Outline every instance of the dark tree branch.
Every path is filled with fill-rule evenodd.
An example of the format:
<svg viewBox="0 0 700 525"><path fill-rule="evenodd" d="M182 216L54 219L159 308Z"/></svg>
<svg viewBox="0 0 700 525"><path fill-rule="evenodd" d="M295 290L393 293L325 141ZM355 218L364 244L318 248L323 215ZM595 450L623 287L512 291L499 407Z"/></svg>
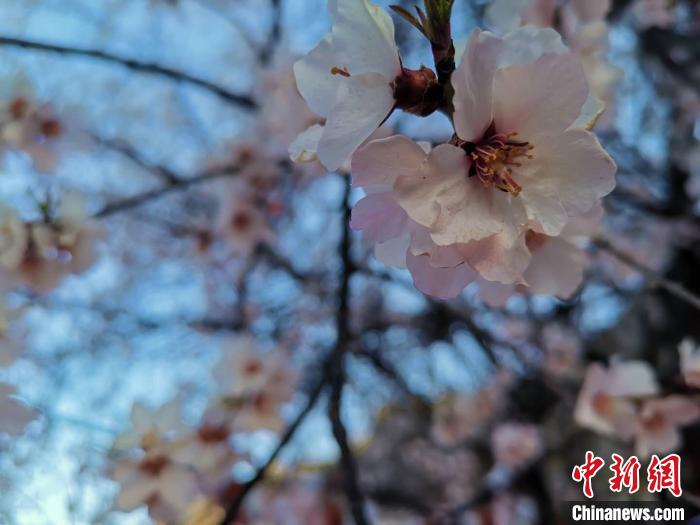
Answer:
<svg viewBox="0 0 700 525"><path fill-rule="evenodd" d="M168 168L164 166L151 163L144 159L142 155L124 140L107 139L94 134L91 136L96 143L106 148L117 152L130 160L136 165L159 176L165 182L169 184L178 184L182 179L178 175Z"/></svg>
<svg viewBox="0 0 700 525"><path fill-rule="evenodd" d="M350 280L355 269L351 256L351 241L349 224L351 210L349 202L350 184L346 181L346 188L342 204L343 213L342 218L342 232L339 253L341 261L341 274L338 304L336 316L336 343L329 364L329 384L331 388L328 411L328 415L331 422L333 435L339 447L341 456L340 462L344 477L344 484L350 510L356 525L369 525L370 521L367 516L362 492L359 485L358 467L349 443L347 432L341 416L342 395L346 380L345 360L350 340L349 322L350 310L349 306L350 286Z"/></svg>
<svg viewBox="0 0 700 525"><path fill-rule="evenodd" d="M231 166L204 171L204 172L198 175L190 178L178 178L173 182L166 186L155 189L105 205L103 208L94 214L94 218L104 218L109 216L136 208L146 203L175 192L187 189L193 186L221 178L235 176L240 172L240 168L236 166Z"/></svg>
<svg viewBox="0 0 700 525"><path fill-rule="evenodd" d="M366 359L372 364L375 369L389 379L406 395L410 398L420 403L421 406L431 410L432 404L430 399L423 395L417 393L412 390L407 382L390 362L382 356L380 352L367 349L363 349L353 354Z"/></svg>
<svg viewBox="0 0 700 525"><path fill-rule="evenodd" d="M271 0L272 18L272 25L268 39L260 53L260 59L263 64L269 64L273 57L275 50L281 39L282 35L282 21L283 9L282 0Z"/></svg>
<svg viewBox="0 0 700 525"><path fill-rule="evenodd" d="M700 298L681 284L666 278L638 261L629 255L618 249L607 240L599 238L595 240L595 246L611 255L628 266L640 272L649 281L651 285L660 288L693 307L700 310Z"/></svg>
<svg viewBox="0 0 700 525"><path fill-rule="evenodd" d="M226 509L226 513L219 525L229 525L233 524L243 504L246 497L250 492L254 488L264 479L269 469L282 451L294 436L296 432L311 411L315 405L326 384L326 378L324 373L310 393L305 405L287 429L281 438L279 443L268 459L257 471L254 477L242 486L236 497Z"/></svg>
<svg viewBox="0 0 700 525"><path fill-rule="evenodd" d="M162 77L196 86L212 93L227 102L251 111L257 107L257 103L251 97L235 93L210 81L193 76L187 73L164 66L152 63L144 62L135 59L114 55L101 50L78 48L40 42L12 37L0 36L0 46L32 50L70 56L79 56L86 57L123 66L134 71Z"/></svg>

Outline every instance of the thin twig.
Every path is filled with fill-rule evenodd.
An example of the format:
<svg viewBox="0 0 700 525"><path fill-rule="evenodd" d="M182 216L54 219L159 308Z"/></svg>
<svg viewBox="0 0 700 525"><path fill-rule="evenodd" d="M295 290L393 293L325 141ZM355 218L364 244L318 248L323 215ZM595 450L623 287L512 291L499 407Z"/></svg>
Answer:
<svg viewBox="0 0 700 525"><path fill-rule="evenodd" d="M350 337L349 325L350 307L349 309L350 280L355 269L351 256L351 241L349 224L351 212L349 202L350 185L347 184L342 203L343 214L342 219L342 234L339 246L339 254L342 262L338 306L336 316L336 343L329 365L329 382L331 389L329 401L328 414L332 427L332 431L341 453L340 462L344 476L344 484L350 510L356 525L369 525L369 520L367 516L362 492L359 485L358 467L350 446L346 428L342 420L341 410L343 390L346 380L345 360Z"/></svg>
<svg viewBox="0 0 700 525"><path fill-rule="evenodd" d="M268 39L260 53L260 60L262 64L268 64L273 58L275 49L281 39L282 33L282 19L283 11L282 0L271 0L271 7L272 11L271 15L272 19L270 34Z"/></svg>
<svg viewBox="0 0 700 525"><path fill-rule="evenodd" d="M415 392L411 389L408 383L390 362L382 356L380 352L367 349L363 349L352 354L366 359L372 364L375 369L389 379L406 395L410 398L418 402L425 408L431 408L432 404L430 399L423 395Z"/></svg>
<svg viewBox="0 0 700 525"><path fill-rule="evenodd" d="M118 64L135 71L167 78L199 87L216 95L227 102L248 110L257 109L257 104L254 99L248 96L234 93L228 89L211 82L171 68L153 63L144 62L134 59L111 54L102 50L71 47L6 36L0 36L0 46L19 48L39 51L63 55L88 57L105 62Z"/></svg>
<svg viewBox="0 0 700 525"><path fill-rule="evenodd" d="M200 184L217 179L236 175L240 172L240 168L236 166L231 166L206 171L196 176L188 178L179 178L174 182L166 186L147 191L140 194L110 203L94 214L94 218L103 218L132 209L172 193Z"/></svg>
<svg viewBox="0 0 700 525"><path fill-rule="evenodd" d="M233 523L236 518L247 495L255 486L263 480L272 464L275 462L278 456L294 436L296 432L311 411L315 405L326 384L326 378L324 373L318 382L311 391L305 405L287 429L281 438L279 443L268 459L257 471L254 477L242 486L236 497L227 508L224 518L221 520L220 525L228 525Z"/></svg>
<svg viewBox="0 0 700 525"><path fill-rule="evenodd" d="M148 161L126 141L113 139L107 139L92 133L93 140L98 144L106 148L117 152L130 160L136 165L159 176L165 182L169 184L177 184L181 179L175 172L164 166L154 164Z"/></svg>
<svg viewBox="0 0 700 525"><path fill-rule="evenodd" d="M641 263L628 254L623 252L604 239L599 238L594 241L595 246L611 255L625 264L638 271L648 279L651 285L662 289L700 311L700 297L696 295L681 284L671 280L661 275L657 272Z"/></svg>

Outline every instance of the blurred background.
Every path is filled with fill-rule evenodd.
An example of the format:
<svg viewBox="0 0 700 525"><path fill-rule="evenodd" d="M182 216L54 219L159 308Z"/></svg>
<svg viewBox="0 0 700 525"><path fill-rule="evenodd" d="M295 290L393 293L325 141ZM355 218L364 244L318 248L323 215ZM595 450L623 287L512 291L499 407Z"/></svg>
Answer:
<svg viewBox="0 0 700 525"><path fill-rule="evenodd" d="M693 0L614 0L593 40L568 42L596 72L591 78L609 107L594 130L619 165L617 190L605 199L606 217L600 237L588 245L589 263L584 283L571 300L519 294L497 308L483 303L474 288L449 303L433 300L416 291L407 273L378 264L361 235L346 230L350 207L362 194L348 189L347 174L327 174L316 164L293 166L286 147L297 134L319 120L297 94L290 66L327 32L330 23L325 0L0 0L0 248L8 266L18 224L32 225L35 242L44 234L41 223L58 224L50 263L25 260L20 281L0 270L2 297L0 403L0 524L21 525L189 523L231 524L353 524L353 505L363 505L368 523L546 524L565 522L567 499L581 499L581 488L571 480L571 470L589 449L604 457L639 453L639 439L605 431L573 417L589 367L635 362L634 384L650 381L659 400L674 396L698 407L700 365L695 342L700 338L700 6ZM649 452L681 454L686 515L700 514L700 425L698 417L672 418L670 405L646 418L653 429ZM438 113L426 119L396 113L386 126L415 139L439 143L451 138L447 119ZM488 1L455 0L453 30L458 49L473 28L495 23ZM404 65L432 65L429 46L410 25L394 17ZM178 442L177 453L161 464L143 463L164 442ZM598 498L651 498L650 494L614 495L607 491L607 469L595 483ZM232 427L222 423L226 409L237 414Z"/></svg>

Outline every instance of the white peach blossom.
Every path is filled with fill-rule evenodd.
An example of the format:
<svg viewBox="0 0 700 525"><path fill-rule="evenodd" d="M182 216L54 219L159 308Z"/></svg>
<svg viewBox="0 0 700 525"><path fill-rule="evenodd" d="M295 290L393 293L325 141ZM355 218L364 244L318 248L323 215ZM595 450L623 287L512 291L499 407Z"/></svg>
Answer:
<svg viewBox="0 0 700 525"><path fill-rule="evenodd" d="M395 186L399 203L414 221L430 229L431 237L440 246L480 240L498 234L508 235L508 243L527 229L553 237L561 233L570 217L587 212L614 187L615 164L590 132L570 127L580 115L588 94L587 83L579 60L564 48L553 31L523 28L503 38L477 30L473 33L462 61L453 78L455 111L454 122L462 147L446 145L443 153L445 170L422 177L401 176ZM519 42L526 37L542 45L524 48Z"/></svg>
<svg viewBox="0 0 700 525"><path fill-rule="evenodd" d="M682 444L680 428L697 422L700 418L700 399L685 397L678 395L673 395L664 398L645 400L639 410L635 440L637 454L644 458L648 457L653 453L665 454L677 450Z"/></svg>
<svg viewBox="0 0 700 525"><path fill-rule="evenodd" d="M274 241L274 234L268 225L266 214L260 202L255 202L255 198L249 194L243 184L234 184L225 186L225 194L222 198L218 212L215 231L228 242L234 254L241 256L250 256L259 244L268 244Z"/></svg>
<svg viewBox="0 0 700 525"><path fill-rule="evenodd" d="M575 421L580 425L605 435L618 436L628 440L634 435L637 415L636 401L657 395L659 390L653 369L644 361L628 361L630 362L614 363L608 368L598 363L594 363L588 366L584 383L579 394L574 414Z"/></svg>
<svg viewBox="0 0 700 525"><path fill-rule="evenodd" d="M453 167L452 156L462 156L461 150L448 145L439 146L428 153L419 145L399 135L385 140L373 141L357 152L353 159L353 184L364 188L368 195L358 202L353 210L351 226L364 232L366 240L376 244L375 255L387 265L409 268L417 288L425 293L441 298L457 296L472 281L478 281L482 298L491 305L500 306L517 290L568 297L579 287L588 258L581 246L597 230L603 209L597 203L584 215L572 217L559 236L549 236L530 230L518 233L512 225L504 232L476 241L440 246L433 239L430 229L412 220L400 204L395 188L403 180L425 181L430 178L448 177L456 169L459 177L464 177L462 166Z"/></svg>
<svg viewBox="0 0 700 525"><path fill-rule="evenodd" d="M95 258L95 246L102 233L99 225L88 216L85 210L83 198L80 194L68 192L63 196L56 214L46 221L27 223L29 236L22 260L15 270L14 276L40 293L46 293L56 287L67 274L79 274L87 270L92 264Z"/></svg>
<svg viewBox="0 0 700 525"><path fill-rule="evenodd" d="M198 494L198 488L195 474L190 468L176 463L163 451L157 451L140 458L131 459L127 458L119 460L112 469L112 478L121 486L114 505L115 510L130 512L144 505L148 506L150 515L155 519L170 523L177 522L185 513Z"/></svg>
<svg viewBox="0 0 700 525"><path fill-rule="evenodd" d="M59 117L49 104L41 104L24 95L17 95L9 100L0 112L0 150L7 149L21 151L28 155L36 169L43 172L51 171L55 166L58 160L58 150L63 142L67 132L65 121Z"/></svg>
<svg viewBox="0 0 700 525"><path fill-rule="evenodd" d="M147 451L157 447L164 443L173 441L184 432L185 428L182 420L180 400L176 398L155 409L151 409L138 402L133 404L130 416L130 427L115 440L115 448L120 449L139 448Z"/></svg>
<svg viewBox="0 0 700 525"><path fill-rule="evenodd" d="M588 93L580 62L564 47L555 31L523 28L505 38L477 31L473 34L455 79L455 120L460 146L445 143L426 153L421 146L402 136L369 143L353 156L353 184L364 188L368 195L357 205L353 214L353 228L365 230L368 240L377 243L377 253L399 266L404 259L419 289L442 298L453 297L479 275L489 281L507 284L528 284L523 272L530 268L530 286L546 293L568 296L578 287L583 261L561 266L563 281L551 280L547 266L530 265L531 246L541 247L542 259L552 265L555 255L581 257L580 251L555 242L542 242L561 235L571 220L592 210L614 185L615 165L590 132L570 127L579 116ZM526 98L511 88L522 85L530 85ZM532 143L515 139L513 133L532 138Z"/></svg>
<svg viewBox="0 0 700 525"><path fill-rule="evenodd" d="M216 480L228 477L230 468L236 458L229 444L229 439L231 435L231 430L228 422L222 422L217 419L210 419L205 416L203 420L194 431L179 439L172 456L178 463L192 467L206 480Z"/></svg>
<svg viewBox="0 0 700 525"><path fill-rule="evenodd" d="M273 355L263 352L253 337L249 335L242 335L226 340L222 347L222 356L213 372L217 383L220 395L227 397L239 397L263 388L271 372L271 366L277 367L279 363Z"/></svg>
<svg viewBox="0 0 700 525"><path fill-rule="evenodd" d="M250 431L263 428L275 431L281 430L283 422L280 416L280 406L291 398L297 374L280 350L266 351L250 336L242 335L227 341L221 360L213 372L218 385L221 400L218 421L229 419L237 430Z"/></svg>
<svg viewBox="0 0 700 525"><path fill-rule="evenodd" d="M391 112L395 105L393 81L403 71L394 37L394 24L388 14L367 0L328 0L332 23L331 32L304 58L295 64L294 69L299 91L314 112L327 119L318 143L318 158L328 170L333 171L346 161L357 147L376 130Z"/></svg>

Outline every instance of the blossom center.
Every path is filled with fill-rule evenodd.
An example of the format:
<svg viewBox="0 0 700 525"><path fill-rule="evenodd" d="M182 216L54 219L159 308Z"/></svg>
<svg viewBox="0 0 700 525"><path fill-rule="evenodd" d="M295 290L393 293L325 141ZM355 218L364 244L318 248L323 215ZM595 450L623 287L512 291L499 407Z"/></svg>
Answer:
<svg viewBox="0 0 700 525"><path fill-rule="evenodd" d="M141 471L150 476L154 477L158 477L169 464L169 459L163 455L160 455L142 460L138 467Z"/></svg>
<svg viewBox="0 0 700 525"><path fill-rule="evenodd" d="M523 189L513 178L513 168L521 167L524 160L530 160L534 158L530 153L535 147L528 142L514 140L518 133L513 132L507 133L496 133L492 125L481 140L477 143L471 142L465 142L462 147L471 161L469 172L469 177L477 177L487 187L493 187L512 194L516 198Z"/></svg>
<svg viewBox="0 0 700 525"><path fill-rule="evenodd" d="M230 224L233 230L240 232L247 230L251 226L252 222L252 218L247 212L240 210L242 211L235 212L231 218Z"/></svg>
<svg viewBox="0 0 700 525"><path fill-rule="evenodd" d="M244 368L244 373L249 376L253 376L257 375L262 372L263 367L261 362L256 359L252 359L245 363Z"/></svg>
<svg viewBox="0 0 700 525"><path fill-rule="evenodd" d="M229 428L225 425L216 425L206 424L199 428L197 435L200 441L205 444L214 444L226 441L230 434Z"/></svg>
<svg viewBox="0 0 700 525"><path fill-rule="evenodd" d="M666 419L662 413L658 412L653 412L653 413L646 415L642 417L642 423L645 429L651 432L655 431L659 431L665 428L666 424Z"/></svg>
<svg viewBox="0 0 700 525"><path fill-rule="evenodd" d="M607 417L611 417L615 411L614 402L613 398L604 392L598 392L593 396L592 401L592 406L595 412L602 416Z"/></svg>

